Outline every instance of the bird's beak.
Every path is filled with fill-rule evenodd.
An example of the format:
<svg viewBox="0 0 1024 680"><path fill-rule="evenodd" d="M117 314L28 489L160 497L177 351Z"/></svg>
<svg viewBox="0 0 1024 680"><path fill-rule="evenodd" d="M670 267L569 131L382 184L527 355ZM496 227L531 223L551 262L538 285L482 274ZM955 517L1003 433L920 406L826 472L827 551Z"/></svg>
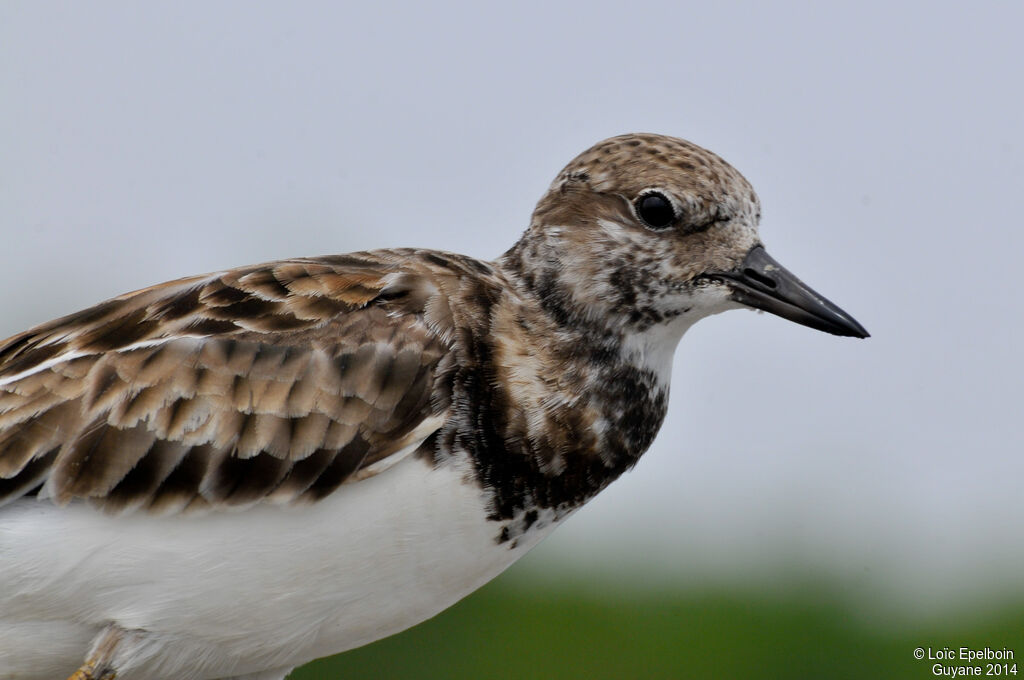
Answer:
<svg viewBox="0 0 1024 680"><path fill-rule="evenodd" d="M732 271L708 274L708 278L722 281L731 288L733 300L750 307L766 311L803 325L836 335L866 338L869 334L864 327L843 310L813 290L770 256L762 246L755 246L749 252L739 267Z"/></svg>

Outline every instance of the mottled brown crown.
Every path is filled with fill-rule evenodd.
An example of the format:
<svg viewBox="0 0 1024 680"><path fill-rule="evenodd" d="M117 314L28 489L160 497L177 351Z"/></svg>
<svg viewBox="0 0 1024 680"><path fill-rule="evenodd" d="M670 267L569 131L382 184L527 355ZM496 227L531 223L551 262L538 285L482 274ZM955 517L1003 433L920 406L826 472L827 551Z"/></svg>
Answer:
<svg viewBox="0 0 1024 680"><path fill-rule="evenodd" d="M673 188L693 218L714 217L713 213L736 214L753 206L753 213L759 213L759 201L750 183L733 167L713 152L682 139L647 133L632 133L606 139L580 154L563 169L553 182L548 193L538 205L534 221L549 221L567 202L565 194L577 190L587 190L601 194L614 194L630 199L650 188Z"/></svg>

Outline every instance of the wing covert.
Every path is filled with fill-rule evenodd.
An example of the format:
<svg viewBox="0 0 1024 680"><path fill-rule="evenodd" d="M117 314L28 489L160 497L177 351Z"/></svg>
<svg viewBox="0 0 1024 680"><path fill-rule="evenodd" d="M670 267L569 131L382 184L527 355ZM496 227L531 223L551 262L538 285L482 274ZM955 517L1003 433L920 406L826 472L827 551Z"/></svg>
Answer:
<svg viewBox="0 0 1024 680"><path fill-rule="evenodd" d="M166 513L212 506L238 506L264 500L283 502L320 499L345 482L387 467L388 458L429 436L443 421L448 405L432 397L440 366L450 359L450 345L423 311L441 295L442 282L426 272L409 272L397 251L288 261L173 282L120 297L16 336L0 344L0 504L35 490L61 504L80 497L115 513L137 509Z"/></svg>

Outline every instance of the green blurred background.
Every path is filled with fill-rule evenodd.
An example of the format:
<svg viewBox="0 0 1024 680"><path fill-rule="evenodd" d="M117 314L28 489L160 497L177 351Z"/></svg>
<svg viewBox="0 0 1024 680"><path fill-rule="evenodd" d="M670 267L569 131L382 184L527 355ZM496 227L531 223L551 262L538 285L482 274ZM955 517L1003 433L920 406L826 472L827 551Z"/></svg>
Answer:
<svg viewBox="0 0 1024 680"><path fill-rule="evenodd" d="M914 659L915 648L1008 648L1024 654L1024 600L1006 601L994 607L958 609L938 615L892 617L845 600L841 585L793 582L769 588L753 587L693 589L684 585L647 589L630 583L624 587L600 579L587 583L566 570L557 575L537 573L538 565L528 561L430 621L388 639L305 666L292 674L292 680L472 678L521 679L536 678L782 678L931 678L933 661Z"/></svg>

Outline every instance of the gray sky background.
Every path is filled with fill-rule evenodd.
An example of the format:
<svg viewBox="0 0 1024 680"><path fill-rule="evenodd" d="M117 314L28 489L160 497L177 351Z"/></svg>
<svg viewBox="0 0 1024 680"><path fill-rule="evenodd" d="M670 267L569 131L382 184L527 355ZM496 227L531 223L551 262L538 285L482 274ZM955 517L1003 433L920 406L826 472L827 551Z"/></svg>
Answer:
<svg viewBox="0 0 1024 680"><path fill-rule="evenodd" d="M679 2L460 4L180 2L7 2L0 5L0 331L2 337L122 292L184 275L271 259L401 245L427 246L491 258L512 245L551 178L575 154L602 138L632 130L683 136L722 155L749 178L763 199L762 237L775 257L859 319L874 335L867 342L835 338L764 315L736 311L704 321L684 338L677 356L670 416L649 456L547 541L533 560L570 558L581 571L598 572L611 564L682 583L805 575L834 579L854 600L881 595L896 602L968 604L1024 590L1024 552L1021 259L1024 255L1020 203L1024 190L1022 3L683 3Z"/></svg>

